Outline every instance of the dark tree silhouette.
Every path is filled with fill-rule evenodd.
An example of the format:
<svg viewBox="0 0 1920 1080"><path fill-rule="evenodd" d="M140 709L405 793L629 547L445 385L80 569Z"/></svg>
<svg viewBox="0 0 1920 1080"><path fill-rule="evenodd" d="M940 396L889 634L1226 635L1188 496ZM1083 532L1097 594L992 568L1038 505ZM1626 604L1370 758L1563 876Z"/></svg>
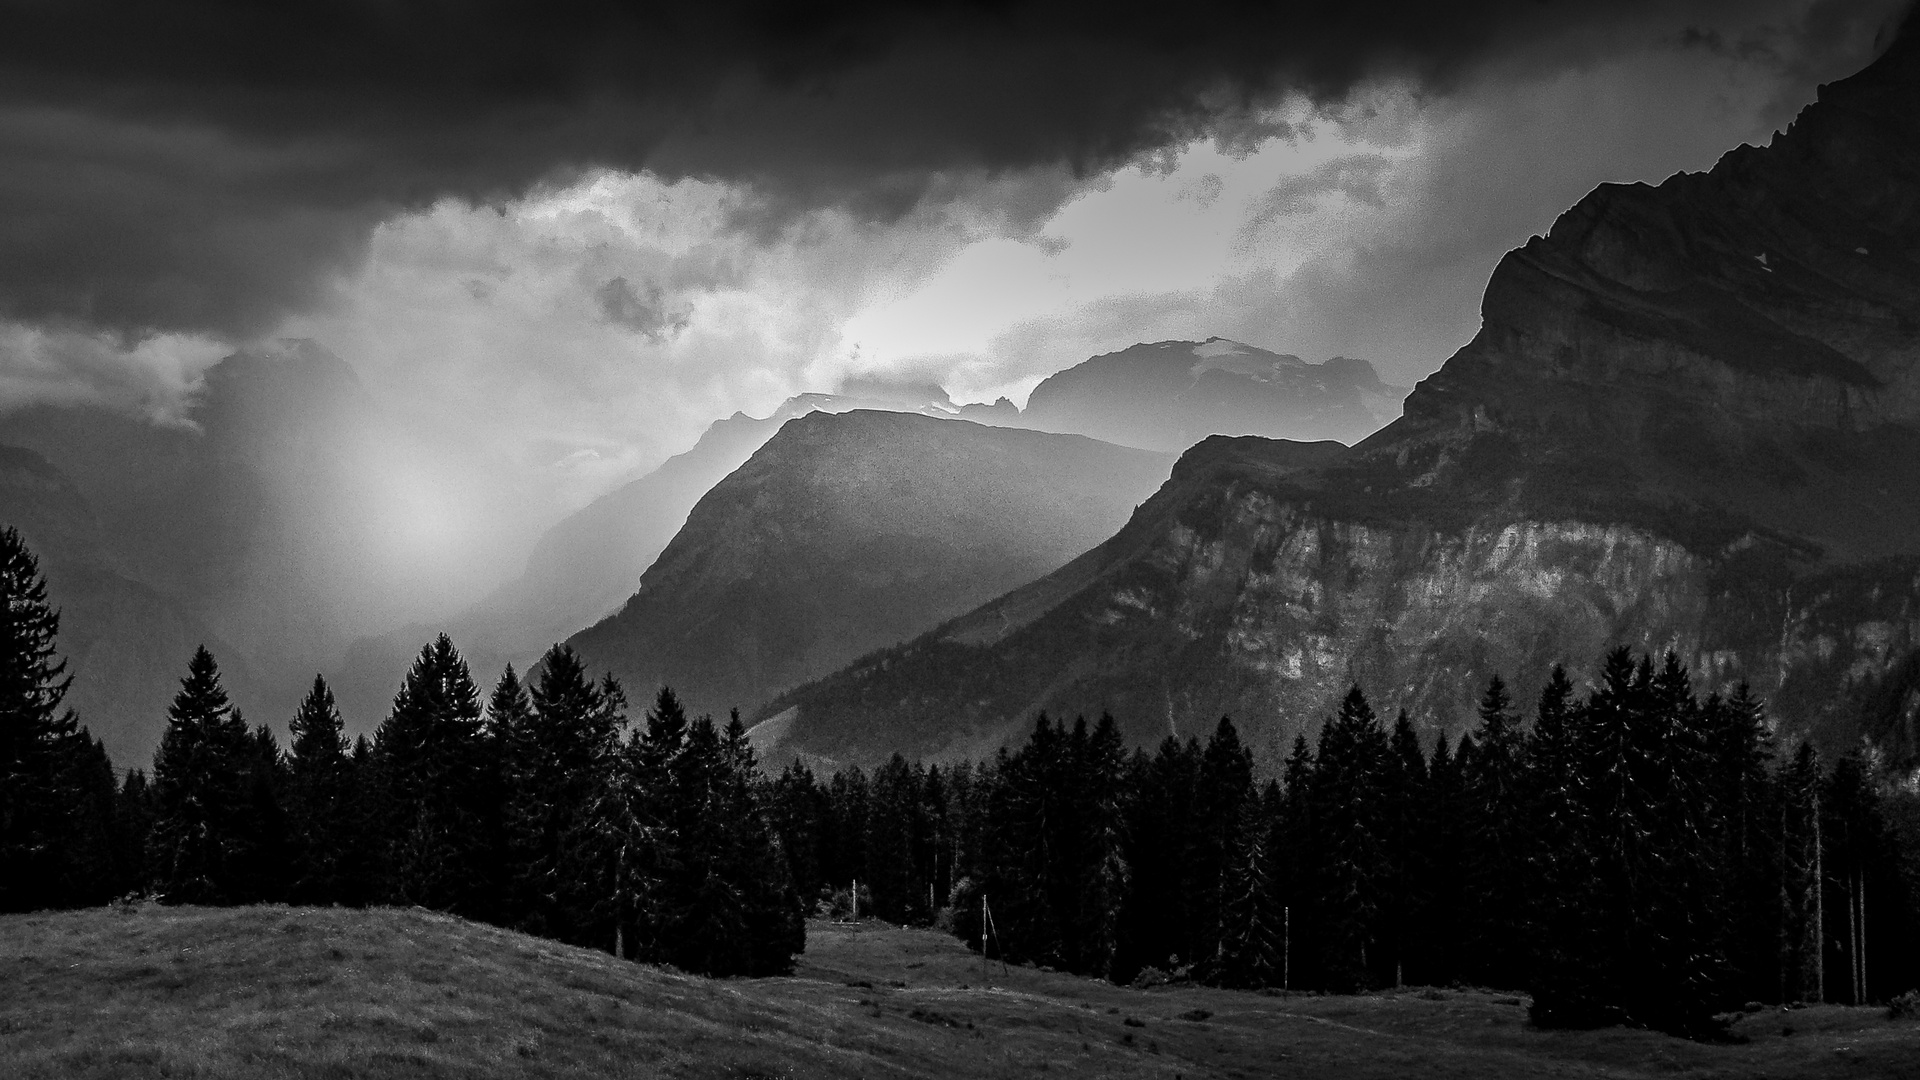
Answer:
<svg viewBox="0 0 1920 1080"><path fill-rule="evenodd" d="M479 696L466 664L444 633L417 656L375 740L384 787L384 897L393 902L416 904L473 918L494 918L500 903L497 877L499 841L498 769L494 745L483 736Z"/></svg>
<svg viewBox="0 0 1920 1080"><path fill-rule="evenodd" d="M154 811L150 858L158 891L169 903L244 904L259 899L255 872L262 835L256 812L258 748L243 719L230 706L213 656L201 646L189 662L188 672L168 712L168 725L156 754L153 771Z"/></svg>
<svg viewBox="0 0 1920 1080"><path fill-rule="evenodd" d="M324 677L318 675L288 726L292 740L288 754L286 784L292 865L289 895L294 902L308 904L364 903L353 887L355 861L362 842L353 822L351 802L355 794L353 766L341 716Z"/></svg>
<svg viewBox="0 0 1920 1080"><path fill-rule="evenodd" d="M55 650L60 614L50 606L36 559L15 528L0 529L0 911L21 911L95 901L100 878L112 878L111 853L97 851L99 826L92 741L80 731L76 716L62 705L72 679Z"/></svg>

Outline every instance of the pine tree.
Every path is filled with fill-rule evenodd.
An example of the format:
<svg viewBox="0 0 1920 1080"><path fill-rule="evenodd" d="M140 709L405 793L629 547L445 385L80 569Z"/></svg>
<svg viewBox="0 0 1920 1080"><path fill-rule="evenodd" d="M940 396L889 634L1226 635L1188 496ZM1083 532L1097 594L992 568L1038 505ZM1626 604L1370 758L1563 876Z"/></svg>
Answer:
<svg viewBox="0 0 1920 1080"><path fill-rule="evenodd" d="M1087 840L1090 865L1085 880L1086 940L1083 961L1084 971L1102 978L1112 978L1121 943L1121 910L1131 885L1131 868L1127 862L1126 821L1126 760L1123 741L1113 717L1103 713L1088 743L1084 763Z"/></svg>
<svg viewBox="0 0 1920 1080"><path fill-rule="evenodd" d="M1381 941L1393 973L1393 985L1405 985L1410 965L1415 980L1426 974L1418 960L1420 939L1431 931L1425 924L1426 909L1430 901L1429 862L1432 854L1427 843L1427 816L1432 813L1427 762L1407 712L1400 710L1389 740L1385 785L1384 881L1381 904Z"/></svg>
<svg viewBox="0 0 1920 1080"><path fill-rule="evenodd" d="M144 770L130 769L120 783L115 802L115 862L123 874L119 892L148 894L156 887L150 855L155 808L153 789Z"/></svg>
<svg viewBox="0 0 1920 1080"><path fill-rule="evenodd" d="M1277 869L1276 895L1282 909L1282 958L1279 985L1284 989L1319 985L1316 950L1296 947L1294 943L1310 941L1319 882L1315 879L1317 847L1314 841L1313 795L1315 763L1311 749L1304 735L1297 735L1284 767L1280 801L1273 831L1274 864Z"/></svg>
<svg viewBox="0 0 1920 1080"><path fill-rule="evenodd" d="M55 650L60 614L50 606L37 561L15 529L0 530L0 911L23 911L72 903L74 870L68 859L83 795L69 783L85 742L73 713L62 706L72 679Z"/></svg>
<svg viewBox="0 0 1920 1080"><path fill-rule="evenodd" d="M1473 759L1472 736L1463 734L1455 748L1451 748L1444 732L1437 737L1429 762L1429 812L1425 818L1424 841L1429 854L1427 886L1429 926L1455 928L1466 920L1467 893L1465 879L1467 821L1470 811L1465 778L1466 764ZM1419 950L1424 981L1443 986L1461 980L1467 965L1460 935L1449 931L1425 934Z"/></svg>
<svg viewBox="0 0 1920 1080"><path fill-rule="evenodd" d="M1541 694L1526 757L1527 828L1524 878L1527 889L1528 986L1534 992L1533 1018L1543 1026L1581 1026L1606 1019L1605 991L1596 981L1590 965L1608 946L1595 936L1598 919L1589 885L1598 873L1589 845L1591 824L1586 817L1589 801L1579 769L1581 749L1573 685L1557 664Z"/></svg>
<svg viewBox="0 0 1920 1080"><path fill-rule="evenodd" d="M488 700L484 721L487 737L496 749L502 797L502 895L499 916L504 924L533 932L534 913L539 905L539 875L534 869L533 835L523 816L534 802L542 766L532 701L512 664L506 665Z"/></svg>
<svg viewBox="0 0 1920 1080"><path fill-rule="evenodd" d="M813 902L827 884L822 863L823 826L828 809L825 791L803 761L795 760L773 781L768 798L768 813L787 861L787 872L799 896Z"/></svg>
<svg viewBox="0 0 1920 1080"><path fill-rule="evenodd" d="M859 879L872 891L870 915L894 923L907 923L915 897L912 850L918 808L919 782L910 765L897 753L872 773L867 817L864 823L866 860Z"/></svg>
<svg viewBox="0 0 1920 1080"><path fill-rule="evenodd" d="M1482 985L1516 987L1524 983L1523 956L1518 945L1523 941L1524 899L1518 887L1522 862L1523 766L1525 742L1503 680L1496 674L1490 681L1479 706L1480 725L1474 734L1475 753L1464 775L1467 795L1465 888L1465 951L1470 960L1466 977Z"/></svg>
<svg viewBox="0 0 1920 1080"><path fill-rule="evenodd" d="M717 804L727 826L727 848L722 870L739 883L746 910L748 953L743 975L760 976L791 974L795 956L805 949L805 900L786 871L787 861L765 809L764 778L736 708L722 734L722 757L726 767Z"/></svg>
<svg viewBox="0 0 1920 1080"><path fill-rule="evenodd" d="M615 917L609 906L614 868L600 839L604 832L588 827L593 801L607 786L607 773L615 767L624 717L621 702L612 699L588 677L583 662L569 646L557 645L542 660L538 679L527 701L530 711L518 700L510 668L494 692L491 720L502 741L506 792L504 824L517 924L529 931L577 944L610 947Z"/></svg>
<svg viewBox="0 0 1920 1080"><path fill-rule="evenodd" d="M1229 879L1242 835L1242 818L1248 813L1255 796L1252 760L1230 719L1222 716L1202 755L1189 836L1189 883L1195 907L1193 953L1209 970L1221 967L1222 930L1229 893Z"/></svg>
<svg viewBox="0 0 1920 1080"><path fill-rule="evenodd" d="M1220 942L1213 977L1222 986L1255 989L1277 985L1282 977L1282 915L1275 891L1270 860L1272 844L1270 815L1264 806L1255 805L1242 812L1226 879ZM1276 789L1271 798L1280 798Z"/></svg>
<svg viewBox="0 0 1920 1080"><path fill-rule="evenodd" d="M1330 990L1353 991L1385 980L1376 968L1380 960L1378 933L1381 886L1386 874L1382 793L1386 769L1387 741L1364 694L1356 684L1345 697L1338 713L1323 726L1317 754L1312 796L1317 849L1315 930L1321 941L1321 975Z"/></svg>
<svg viewBox="0 0 1920 1080"><path fill-rule="evenodd" d="M791 971L793 955L805 944L801 902L782 872L782 859L752 794L755 765L739 724L723 735L708 716L686 724L677 701L664 692L648 722L649 738L677 741L677 746L657 745L649 751L665 781L655 800L659 837L646 886L639 933L642 957L709 975L761 975Z"/></svg>
<svg viewBox="0 0 1920 1080"><path fill-rule="evenodd" d="M102 904L138 885L132 874L138 862L128 858L121 844L117 785L113 767L104 745L82 728L70 745L55 784L65 805L61 864L62 876L53 883L61 906L86 906Z"/></svg>
<svg viewBox="0 0 1920 1080"><path fill-rule="evenodd" d="M1116 962L1114 976L1128 979L1145 967L1171 971L1196 960L1191 926L1198 913L1192 900L1186 847L1198 779L1200 751L1197 741L1182 742L1168 736L1153 755L1138 754L1129 767L1131 797L1125 830L1125 859L1130 869L1130 884L1119 922L1121 960Z"/></svg>
<svg viewBox="0 0 1920 1080"><path fill-rule="evenodd" d="M1642 786L1651 808L1645 880L1654 886L1636 916L1641 943L1634 955L1640 966L1629 1005L1638 1020L1671 1032L1698 1036L1719 1030L1714 1020L1728 976L1726 960L1727 904L1723 895L1728 871L1725 836L1713 808L1714 764L1711 754L1711 731L1703 708L1692 692L1690 674L1672 651L1646 682L1649 714L1641 728L1646 737L1635 769L1646 776ZM1649 657L1642 670L1652 669Z"/></svg>
<svg viewBox="0 0 1920 1080"><path fill-rule="evenodd" d="M290 828L285 810L286 794L285 764L275 736L264 724L251 729L246 753L242 759L247 804L246 823L250 840L238 869L242 884L240 891L252 903L285 901L292 868L290 856ZM244 721L236 710L234 718L244 726Z"/></svg>
<svg viewBox="0 0 1920 1080"><path fill-rule="evenodd" d="M1885 981L1893 991L1911 986L1912 972L1899 972L1887 981L1878 967L1869 963L1872 944L1887 933L1886 916L1893 907L1884 901L1892 894L1898 860L1889 849L1880 796L1864 756L1857 749L1839 758L1823 786L1825 898L1829 998L1857 1006L1880 998L1875 985Z"/></svg>
<svg viewBox="0 0 1920 1080"><path fill-rule="evenodd" d="M1707 1034L1726 977L1719 911L1720 842L1709 813L1708 731L1685 670L1671 654L1657 672L1648 656L1636 663L1624 647L1607 656L1599 683L1579 709L1574 753L1581 836L1572 848L1582 859L1584 888L1568 893L1559 917L1556 950L1535 976L1534 1019L1541 1024L1575 1026L1630 1020L1680 1034Z"/></svg>
<svg viewBox="0 0 1920 1080"><path fill-rule="evenodd" d="M385 786L386 844L385 895L390 902L409 903L479 919L496 917L499 897L493 872L499 863L499 803L497 758L489 740L483 737L479 696L466 664L444 633L415 659L375 740Z"/></svg>
<svg viewBox="0 0 1920 1080"><path fill-rule="evenodd" d="M1780 869L1775 858L1778 846L1772 834L1777 824L1776 795L1768 771L1775 751L1763 706L1741 682L1728 699L1711 698L1703 711L1707 740L1709 797L1714 829L1720 841L1727 882L1725 924L1729 964L1728 989L1741 1001L1766 999L1777 993L1776 955L1777 894Z"/></svg>
<svg viewBox="0 0 1920 1080"><path fill-rule="evenodd" d="M991 810L993 857L989 860L985 884L1006 958L1061 967L1071 963L1068 954L1072 942L1071 915L1076 905L1064 889L1075 863L1071 794L1060 781L1067 752L1067 734L1043 713L1038 718L1026 744L1003 761L998 796Z"/></svg>
<svg viewBox="0 0 1920 1080"><path fill-rule="evenodd" d="M1802 742L1793 757L1778 772L1776 784L1779 825L1776 834L1781 881L1779 892L1778 1000L1784 1002L1825 1002L1823 962L1825 941L1823 910L1824 890L1824 847L1822 801L1822 770L1817 753L1810 744Z"/></svg>
<svg viewBox="0 0 1920 1080"><path fill-rule="evenodd" d="M197 649L168 714L168 725L156 754L153 771L154 807L151 861L161 896L171 903L229 904L251 902L249 873L258 839L255 819L252 759L257 749L243 719L234 712L225 693L214 658L203 646Z"/></svg>
<svg viewBox="0 0 1920 1080"><path fill-rule="evenodd" d="M323 677L318 675L288 726L292 740L287 761L287 791L294 873L289 892L294 903L320 905L352 902L348 869L360 840L349 817L354 785L343 722L332 693Z"/></svg>

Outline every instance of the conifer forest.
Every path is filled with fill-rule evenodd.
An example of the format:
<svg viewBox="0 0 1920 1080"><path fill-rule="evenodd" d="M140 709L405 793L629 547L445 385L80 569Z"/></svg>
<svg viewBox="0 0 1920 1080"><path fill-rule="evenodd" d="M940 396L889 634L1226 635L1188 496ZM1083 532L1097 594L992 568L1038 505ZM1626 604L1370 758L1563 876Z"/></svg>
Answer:
<svg viewBox="0 0 1920 1080"><path fill-rule="evenodd" d="M151 767L121 770L63 701L70 680L58 650L59 622L32 554L12 529L0 534L0 911L89 906L136 894L182 904L415 905L711 976L789 972L812 913L949 929L987 962L1033 964L1140 986L1182 979L1230 988L1346 993L1399 985L1472 985L1528 991L1540 1026L1640 1025L1686 1035L1711 1035L1717 1015L1752 1002L1881 1002L1920 982L1920 796L1880 781L1866 751L1830 759L1776 736L1763 704L1744 689L1701 697L1679 659L1610 651L1584 690L1562 670L1524 701L1497 678L1483 690L1476 729L1456 740L1427 738L1404 710L1387 723L1356 685L1312 740L1298 738L1280 776L1261 776L1228 717L1208 737L1129 751L1112 719L1036 720L1025 743L981 762L929 766L904 760L820 777L798 762L771 776L758 763L740 718L689 717L670 688L634 716L623 687L556 645L525 681L509 666L485 695L447 636L421 649L374 738L347 739L329 687L318 677L290 724L288 746L230 706L215 658L203 647L188 662Z"/></svg>

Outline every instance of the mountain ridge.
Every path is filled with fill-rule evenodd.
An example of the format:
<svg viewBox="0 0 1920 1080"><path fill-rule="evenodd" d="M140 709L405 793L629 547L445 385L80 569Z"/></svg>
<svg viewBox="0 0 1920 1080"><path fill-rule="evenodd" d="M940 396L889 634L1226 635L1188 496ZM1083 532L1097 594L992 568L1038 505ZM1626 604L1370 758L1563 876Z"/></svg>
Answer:
<svg viewBox="0 0 1920 1080"><path fill-rule="evenodd" d="M704 496L621 611L568 639L593 666L610 668L637 694L666 681L698 710L751 709L775 693L871 650L906 638L983 600L1053 570L1108 534L1161 481L1172 458L1085 438L895 412L814 413L788 421L774 438Z"/></svg>
<svg viewBox="0 0 1920 1080"><path fill-rule="evenodd" d="M1732 150L1706 173L1678 175L1659 185L1603 185L1498 265L1487 286L1480 333L1410 394L1402 417L1349 450L1303 469L1265 440L1207 440L1099 556L1100 572L1057 582L1050 605L1006 635L957 633L972 617L780 699L784 733L767 750L858 761L952 744L951 730L967 731L976 747L1013 734L1034 711L1114 713L1134 742L1192 733L1229 712L1270 768L1356 679L1386 707L1405 705L1428 734L1468 727L1477 690L1497 671L1528 696L1555 662L1582 673L1614 644L1678 652L1710 687L1750 681L1790 727L1840 747L1863 732L1845 711L1920 647L1920 135L1920 77L1911 30L1862 74L1828 87L1769 147Z"/></svg>

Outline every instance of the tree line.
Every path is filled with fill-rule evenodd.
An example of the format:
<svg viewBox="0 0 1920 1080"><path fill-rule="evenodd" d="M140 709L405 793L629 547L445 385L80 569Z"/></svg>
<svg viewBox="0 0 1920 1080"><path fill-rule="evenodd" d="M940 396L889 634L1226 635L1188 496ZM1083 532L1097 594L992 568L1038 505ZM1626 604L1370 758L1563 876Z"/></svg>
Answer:
<svg viewBox="0 0 1920 1080"><path fill-rule="evenodd" d="M1811 746L1777 747L1761 705L1745 688L1700 699L1675 656L1658 663L1622 649L1607 655L1596 683L1582 695L1559 669L1524 717L1498 678L1486 688L1473 732L1424 744L1406 712L1384 724L1356 685L1311 744L1301 736L1279 776L1261 783L1230 719L1209 737L1129 753L1111 718L1068 725L1040 717L1024 744L981 763L926 767L895 759L872 772L841 770L823 782L797 763L773 781L773 814L795 882L829 897L858 888L860 909L887 920L941 924L987 955L1139 984L1181 977L1222 986L1346 992L1393 986L1467 984L1530 991L1535 1022L1558 1027L1628 1022L1696 1036L1715 1030L1714 1015L1750 1002L1878 1001L1920 984L1920 812L1913 792L1884 793L1863 753L1824 764Z"/></svg>
<svg viewBox="0 0 1920 1080"><path fill-rule="evenodd" d="M1552 1026L1630 1022L1693 1035L1713 1030L1715 1014L1747 1002L1879 1001L1920 983L1920 793L1883 783L1865 751L1825 764L1810 746L1778 747L1761 704L1744 689L1700 699L1680 662L1613 651L1584 694L1558 669L1524 715L1498 678L1485 689L1475 731L1425 744L1405 711L1385 725L1356 685L1311 742L1298 738L1279 776L1262 780L1229 719L1208 737L1129 751L1110 716L1069 725L1040 716L1025 742L984 762L839 770L822 781L800 763L765 777L738 719L691 718L664 687L636 725L617 681L591 678L574 652L555 646L525 683L509 666L486 699L444 634L418 654L375 737L348 741L326 682L317 678L291 722L288 748L233 709L207 650L192 657L151 768L123 777L63 701L70 679L54 645L59 625L31 552L5 529L0 553L0 911L98 904L133 892L177 903L414 904L711 975L790 971L810 905L947 928L986 955L1139 984L1183 978L1229 987L1346 992L1405 984L1471 984L1530 991L1535 1021Z"/></svg>
<svg viewBox="0 0 1920 1080"><path fill-rule="evenodd" d="M670 689L662 689L638 726L628 724L626 695L610 675L595 682L572 650L556 645L526 683L508 666L484 702L464 660L444 634L418 654L375 737L348 741L331 692L319 676L292 719L285 751L266 726L249 726L224 693L215 659L203 646L190 661L151 767L119 778L103 746L62 703L71 680L55 647L59 621L33 557L14 529L0 540L0 912L92 905L130 894L150 894L170 903L414 904L700 973L753 975L788 972L804 944L804 909L764 807L766 785L736 713L724 727L705 716L690 719Z"/></svg>

